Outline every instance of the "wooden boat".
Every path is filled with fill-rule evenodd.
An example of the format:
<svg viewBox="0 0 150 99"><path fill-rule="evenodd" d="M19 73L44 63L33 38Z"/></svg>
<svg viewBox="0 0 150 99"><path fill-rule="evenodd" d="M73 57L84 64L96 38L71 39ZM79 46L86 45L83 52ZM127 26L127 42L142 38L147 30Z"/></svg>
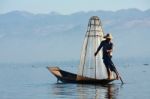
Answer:
<svg viewBox="0 0 150 99"><path fill-rule="evenodd" d="M112 80L106 79L99 79L101 80L91 78L85 77L80 76L80 80L78 79L77 81L77 74L72 73L62 70L58 67L47 67L47 68L57 79L57 81L60 81L64 83L74 83L89 84L107 84L113 81L114 80L116 79L110 79Z"/></svg>

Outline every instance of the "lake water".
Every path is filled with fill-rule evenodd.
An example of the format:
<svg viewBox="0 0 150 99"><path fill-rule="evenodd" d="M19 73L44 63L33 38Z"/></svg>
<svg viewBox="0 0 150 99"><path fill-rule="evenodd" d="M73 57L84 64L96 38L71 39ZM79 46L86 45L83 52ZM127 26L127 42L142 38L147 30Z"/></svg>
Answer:
<svg viewBox="0 0 150 99"><path fill-rule="evenodd" d="M0 67L0 99L150 99L150 65L147 64L143 65L143 63L139 64L131 64L123 65L119 67L117 67L125 83L122 86L120 81L115 81L112 83L104 86L100 85L78 84L72 84L56 83L57 79L47 70L46 66L51 65L51 66L55 65L59 65L60 68L65 70L70 71L75 73L77 70L77 64L75 63L70 63L64 62L64 63L42 64L1 64Z"/></svg>

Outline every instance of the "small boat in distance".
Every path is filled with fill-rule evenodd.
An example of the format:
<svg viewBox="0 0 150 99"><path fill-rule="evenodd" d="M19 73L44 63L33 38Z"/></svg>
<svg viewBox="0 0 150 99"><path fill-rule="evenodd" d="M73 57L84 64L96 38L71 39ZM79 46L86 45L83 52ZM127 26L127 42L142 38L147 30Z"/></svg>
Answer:
<svg viewBox="0 0 150 99"><path fill-rule="evenodd" d="M85 35L85 36L82 48L80 59L80 63L78 67L78 71L77 74L71 73L67 71L62 70L58 67L47 67L50 72L55 76L56 76L58 82L60 80L61 82L68 83L79 83L96 84L107 84L115 80L118 80L116 79L117 75L113 72L112 71L112 75L111 79L108 79L108 76L107 71L102 59L102 50L100 51L99 52L96 57L94 55L99 45L103 39L104 34L103 32L102 25L100 21L99 17L95 16L92 16L89 21L87 31Z"/></svg>

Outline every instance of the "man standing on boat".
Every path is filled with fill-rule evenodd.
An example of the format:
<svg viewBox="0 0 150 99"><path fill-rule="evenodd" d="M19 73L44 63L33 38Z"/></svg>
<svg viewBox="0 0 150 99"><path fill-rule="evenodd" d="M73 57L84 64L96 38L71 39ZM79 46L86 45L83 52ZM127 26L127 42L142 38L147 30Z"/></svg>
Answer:
<svg viewBox="0 0 150 99"><path fill-rule="evenodd" d="M111 71L115 72L117 77L115 78L118 79L119 79L116 69L111 59L112 58L113 44L111 40L112 40L112 35L110 34L106 34L106 36L104 36L105 40L101 42L101 43L98 48L96 52L95 51L95 56L96 56L98 52L99 52L102 47L103 49L103 61L106 67L108 75L108 79L111 79L111 75L112 75Z"/></svg>

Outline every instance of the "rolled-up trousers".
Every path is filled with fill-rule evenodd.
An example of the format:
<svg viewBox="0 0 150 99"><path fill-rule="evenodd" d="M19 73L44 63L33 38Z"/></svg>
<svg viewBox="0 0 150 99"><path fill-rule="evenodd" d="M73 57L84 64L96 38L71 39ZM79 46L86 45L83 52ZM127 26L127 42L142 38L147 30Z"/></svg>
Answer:
<svg viewBox="0 0 150 99"><path fill-rule="evenodd" d="M111 69L110 70L115 72L116 74L116 69L111 59L113 57L109 56L105 56L107 57L103 57L103 61L107 69Z"/></svg>

